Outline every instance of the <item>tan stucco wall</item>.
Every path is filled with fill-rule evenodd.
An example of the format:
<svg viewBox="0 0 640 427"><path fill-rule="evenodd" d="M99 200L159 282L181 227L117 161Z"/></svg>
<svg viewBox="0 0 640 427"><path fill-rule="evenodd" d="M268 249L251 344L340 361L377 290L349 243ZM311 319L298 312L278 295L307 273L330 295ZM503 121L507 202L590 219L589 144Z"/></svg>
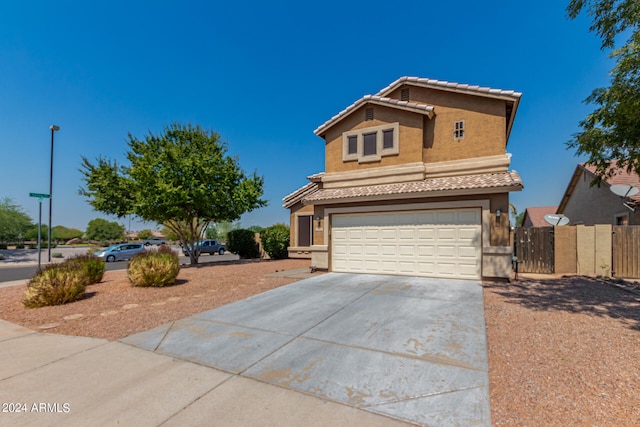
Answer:
<svg viewBox="0 0 640 427"><path fill-rule="evenodd" d="M432 120L425 120L423 161L427 163L504 154L506 146L506 102L501 100L456 93L445 91L409 86L410 100L434 106L435 116ZM465 137L460 140L454 140L454 122L464 120L465 124ZM398 88L390 97L399 99L402 88Z"/></svg>
<svg viewBox="0 0 640 427"><path fill-rule="evenodd" d="M597 186L590 187L591 178L583 170L562 214L566 216L570 219L572 224L594 225L595 224L610 224L615 225L615 219L616 215L629 215L629 225L640 225L640 212L633 213L623 206L620 197L611 192L608 185L603 184L599 187Z"/></svg>
<svg viewBox="0 0 640 427"><path fill-rule="evenodd" d="M391 166L422 161L421 141L422 137L422 114L394 109L377 105L364 105L328 131L325 136L326 145L325 156L326 173L350 171L386 166ZM360 163L356 160L343 162L343 133L348 131L366 128L398 122L400 126L399 135L399 153L395 155L383 156L380 161L365 163ZM374 108L374 120L365 120L365 108Z"/></svg>
<svg viewBox="0 0 640 427"><path fill-rule="evenodd" d="M302 205L301 203L297 203L290 208L290 244L288 250L289 258L296 258L311 259L311 251L309 247L301 248L295 246L297 226L296 216L301 214L310 215L314 215L314 207L311 205Z"/></svg>

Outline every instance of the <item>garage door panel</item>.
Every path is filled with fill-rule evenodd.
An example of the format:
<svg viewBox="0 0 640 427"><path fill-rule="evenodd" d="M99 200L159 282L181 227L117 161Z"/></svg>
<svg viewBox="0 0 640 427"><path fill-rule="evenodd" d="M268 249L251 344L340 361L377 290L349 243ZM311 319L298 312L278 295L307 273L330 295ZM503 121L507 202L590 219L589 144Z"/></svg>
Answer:
<svg viewBox="0 0 640 427"><path fill-rule="evenodd" d="M461 227L459 228L458 229L458 239L461 240L474 240L478 238L479 236L478 232L477 227Z"/></svg>
<svg viewBox="0 0 640 427"><path fill-rule="evenodd" d="M419 244L417 247L417 255L420 257L434 257L436 254L436 246L432 244L427 245L423 244Z"/></svg>
<svg viewBox="0 0 640 427"><path fill-rule="evenodd" d="M331 248L332 266L333 271L410 275L434 277L481 278L481 209L470 208L458 210L439 210L366 214L344 214L332 216Z"/></svg>
<svg viewBox="0 0 640 427"><path fill-rule="evenodd" d="M379 245L375 244L368 244L364 246L364 252L365 256L373 256L377 257L381 256L380 249Z"/></svg>

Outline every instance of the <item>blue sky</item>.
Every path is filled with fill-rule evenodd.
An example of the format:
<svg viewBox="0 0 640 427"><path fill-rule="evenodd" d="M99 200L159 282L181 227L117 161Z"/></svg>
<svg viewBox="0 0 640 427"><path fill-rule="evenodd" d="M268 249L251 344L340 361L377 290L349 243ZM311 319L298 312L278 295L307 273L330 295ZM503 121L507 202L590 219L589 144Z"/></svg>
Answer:
<svg viewBox="0 0 640 427"><path fill-rule="evenodd" d="M564 145L579 128L579 121L594 109L582 102L595 87L608 85L611 62L583 16L573 22L566 17L565 2L554 0L533 2L495 1L491 2L369 1L236 1L124 1L95 2L39 1L5 2L0 6L0 198L10 197L37 222L39 205L29 192L49 192L50 124L61 126L55 137L53 192L53 224L84 229L89 220L100 217L79 194L81 155L93 160L99 155L124 160L128 132L140 138L150 131L157 133L172 122L193 123L220 133L247 172L256 171L265 178L265 196L270 206L242 216L242 226L289 222L287 213L280 199L306 183L306 176L324 170L324 143L312 130L365 94L373 94L401 76L415 76L521 91L523 95L507 150L513 154L511 167L521 173L526 189L510 196L520 212L528 206L557 205L577 162L583 161ZM46 201L43 205L43 223L49 213ZM128 219L117 220L128 228ZM145 228L133 222L133 229Z"/></svg>

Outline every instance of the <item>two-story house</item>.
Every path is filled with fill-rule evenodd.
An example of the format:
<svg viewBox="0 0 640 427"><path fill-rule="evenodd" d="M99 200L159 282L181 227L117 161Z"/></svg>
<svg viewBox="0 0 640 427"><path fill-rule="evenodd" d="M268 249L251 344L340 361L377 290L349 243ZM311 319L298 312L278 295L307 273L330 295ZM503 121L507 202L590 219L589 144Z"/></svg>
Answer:
<svg viewBox="0 0 640 427"><path fill-rule="evenodd" d="M317 128L314 133L325 141L325 172L310 176L308 184L284 198L284 207L290 209L291 238L289 256L311 258L312 265L329 271L455 278L510 277L512 250L509 244L509 192L522 190L523 184L516 171L509 171L510 155L505 151L521 95L517 92L413 77L401 77L375 95L364 96Z"/></svg>

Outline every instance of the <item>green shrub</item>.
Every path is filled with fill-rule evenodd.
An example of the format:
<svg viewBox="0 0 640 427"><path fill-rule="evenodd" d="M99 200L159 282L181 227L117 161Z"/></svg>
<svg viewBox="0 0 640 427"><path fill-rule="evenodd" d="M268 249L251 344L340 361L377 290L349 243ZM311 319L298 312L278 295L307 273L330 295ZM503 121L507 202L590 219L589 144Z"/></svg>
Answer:
<svg viewBox="0 0 640 427"><path fill-rule="evenodd" d="M8 249L8 247L6 243L0 243L0 249L6 249L4 250Z"/></svg>
<svg viewBox="0 0 640 427"><path fill-rule="evenodd" d="M290 240L290 231L288 226L280 223L271 226L264 229L260 234L263 248L269 255L273 259L283 259L288 257L288 248Z"/></svg>
<svg viewBox="0 0 640 427"><path fill-rule="evenodd" d="M64 263L71 265L77 269L84 269L89 279L89 284L99 283L103 277L105 269L105 264L101 259L89 254L84 255L79 255L65 260Z"/></svg>
<svg viewBox="0 0 640 427"><path fill-rule="evenodd" d="M24 249L25 247L25 245L23 244L18 244L14 247L17 249Z"/></svg>
<svg viewBox="0 0 640 427"><path fill-rule="evenodd" d="M132 285L138 287L161 287L175 284L176 279L180 269L179 259L178 254L170 250L145 251L137 254L130 260L127 271L128 277Z"/></svg>
<svg viewBox="0 0 640 427"><path fill-rule="evenodd" d="M227 250L240 256L240 258L255 258L259 257L259 246L255 239L255 233L249 230L243 229L236 229L228 232L227 241Z"/></svg>
<svg viewBox="0 0 640 427"><path fill-rule="evenodd" d="M39 270L33 278L29 281L27 290L24 295L22 302L25 307L39 307L64 304L78 300L84 297L84 293L89 282L89 278L83 269L78 269L73 264L61 263L59 264L52 264L42 270Z"/></svg>
<svg viewBox="0 0 640 427"><path fill-rule="evenodd" d="M63 258L63 254L59 252L53 252L51 255L52 258Z"/></svg>
<svg viewBox="0 0 640 427"><path fill-rule="evenodd" d="M4 260L5 259L4 255L0 254L0 260Z"/></svg>

